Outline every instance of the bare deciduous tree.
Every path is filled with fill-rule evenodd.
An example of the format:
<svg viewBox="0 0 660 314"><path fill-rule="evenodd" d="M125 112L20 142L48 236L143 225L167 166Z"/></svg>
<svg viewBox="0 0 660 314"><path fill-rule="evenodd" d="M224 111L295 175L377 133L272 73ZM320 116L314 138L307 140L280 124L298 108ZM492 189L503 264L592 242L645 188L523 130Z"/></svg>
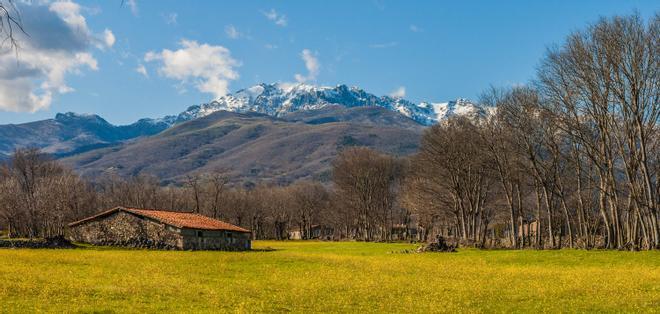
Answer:
<svg viewBox="0 0 660 314"><path fill-rule="evenodd" d="M660 17L657 13L646 25L638 15L602 19L584 31L572 34L563 46L549 51L539 71L539 89L547 100L548 110L557 115L560 127L582 151L596 169L599 209L606 233L605 243L608 248L621 248L635 243L640 233L646 247L658 247L658 211L657 178L651 170L658 157L648 154L658 140L657 131L659 109L659 46ZM642 227L640 231L630 232L624 231L632 221ZM630 205L624 205L623 184L629 194Z"/></svg>
<svg viewBox="0 0 660 314"><path fill-rule="evenodd" d="M413 185L405 190L418 195L406 199L419 201L414 205L418 209L427 211L439 208L449 208L453 214L455 223L461 238L483 244L492 213L485 205L491 191L492 177L490 170L490 161L485 155L483 139L479 134L479 128L467 119L458 117L450 119L427 130L423 137L420 151L412 160L413 167L409 182Z"/></svg>
<svg viewBox="0 0 660 314"><path fill-rule="evenodd" d="M394 188L398 179L396 161L391 157L376 152L367 148L358 147L345 150L341 152L335 161L333 173L333 182L343 198L343 203L357 213L357 230L362 240L369 241L375 239L377 235L383 239L387 239L390 228L388 224L388 215L395 203L396 192Z"/></svg>
<svg viewBox="0 0 660 314"><path fill-rule="evenodd" d="M188 175L186 177L185 184L187 188L189 188L193 196L194 202L195 208L194 206L195 213L200 213L201 207L201 179L199 175Z"/></svg>
<svg viewBox="0 0 660 314"><path fill-rule="evenodd" d="M14 49L17 53L19 45L16 35L17 31L25 34L20 14L13 0L0 0L0 47L8 45L10 49Z"/></svg>

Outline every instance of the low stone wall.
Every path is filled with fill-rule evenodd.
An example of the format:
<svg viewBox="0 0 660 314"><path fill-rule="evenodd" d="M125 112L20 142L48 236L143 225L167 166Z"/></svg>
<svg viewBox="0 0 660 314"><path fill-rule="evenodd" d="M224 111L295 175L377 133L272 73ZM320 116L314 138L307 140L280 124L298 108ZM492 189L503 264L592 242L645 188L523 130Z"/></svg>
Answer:
<svg viewBox="0 0 660 314"><path fill-rule="evenodd" d="M181 234L183 237L183 248L187 250L215 250L236 251L251 250L251 237L250 233L230 231L212 231L202 230L182 229Z"/></svg>
<svg viewBox="0 0 660 314"><path fill-rule="evenodd" d="M23 239L19 240L5 239L0 239L0 248L22 248L41 249L45 248L50 249L64 249L73 248L77 247L63 237L54 237L56 238L41 239L29 240Z"/></svg>
<svg viewBox="0 0 660 314"><path fill-rule="evenodd" d="M179 230L152 220L121 211L119 211L110 216L87 222L70 228L69 233L69 238L74 241L98 245L116 246L142 248L167 249L183 249L184 245L183 237L179 234Z"/></svg>

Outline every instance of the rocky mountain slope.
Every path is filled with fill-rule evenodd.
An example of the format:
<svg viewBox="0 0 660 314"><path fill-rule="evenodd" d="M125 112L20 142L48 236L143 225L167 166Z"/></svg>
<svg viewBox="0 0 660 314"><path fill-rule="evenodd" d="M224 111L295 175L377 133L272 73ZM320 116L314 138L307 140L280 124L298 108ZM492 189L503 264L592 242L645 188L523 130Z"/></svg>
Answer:
<svg viewBox="0 0 660 314"><path fill-rule="evenodd" d="M230 168L232 178L237 182L264 182L287 183L303 178L328 180L331 162L341 149L351 146L365 146L396 155L407 155L416 152L424 128L455 115L478 119L491 115L495 109L483 107L463 99L441 103L424 102L416 104L401 98L373 95L359 88L340 85L333 87L322 87L303 84L259 84L222 97L209 103L192 106L179 114L156 119L143 119L129 125L116 127L97 115L59 114L53 119L15 125L0 125L0 159L5 158L15 149L21 147L38 147L59 158L84 175L95 178L110 174L126 177L143 174L156 176L164 181L179 181L188 174Z"/></svg>
<svg viewBox="0 0 660 314"><path fill-rule="evenodd" d="M180 182L187 174L202 173L219 169L228 169L233 182L247 184L261 182L272 182L278 184L286 184L300 179L329 180L332 161L339 150L352 146L368 146L381 151L397 155L409 155L417 150L423 127L414 121L391 111L378 107L347 108L336 106L313 111L299 112L278 117L253 112L243 113L220 111L186 122L180 123L159 134L111 147L98 149L64 159L62 160L84 175L92 178L112 174L126 177L136 175L153 175L166 182Z"/></svg>
<svg viewBox="0 0 660 314"><path fill-rule="evenodd" d="M296 117L303 119L308 111L314 111L312 116L319 121L306 121L312 124L322 122L347 120L346 114L356 114L359 110L347 110L354 108L369 108L376 107L398 114L386 116L395 126L400 119L412 120L423 126L431 125L453 115L461 115L476 119L493 113L493 108L485 108L463 99L441 103L432 103L424 102L416 104L401 98L374 95L359 88L340 85L333 87L316 86L304 84L276 84L259 84L222 97L209 103L192 106L177 115L166 116L159 119L142 119L130 125L120 126L113 125L97 115L84 115L72 113L57 114L55 118L23 124L0 125L0 159L5 158L17 148L26 147L37 147L58 157L71 156L94 149L116 145L140 137L153 135L176 125L222 111L242 113L253 112L291 120ZM357 121L357 117L349 117L353 121ZM337 110L338 105L346 110Z"/></svg>

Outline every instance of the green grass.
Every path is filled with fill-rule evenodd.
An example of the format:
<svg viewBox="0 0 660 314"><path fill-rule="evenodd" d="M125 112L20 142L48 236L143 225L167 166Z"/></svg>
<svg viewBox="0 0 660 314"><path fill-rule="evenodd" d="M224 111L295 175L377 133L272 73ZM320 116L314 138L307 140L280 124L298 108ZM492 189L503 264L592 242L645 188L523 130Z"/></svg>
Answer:
<svg viewBox="0 0 660 314"><path fill-rule="evenodd" d="M73 250L0 250L0 312L91 312L409 312L582 312L587 311L610 312L660 312L660 252L574 251L495 251L461 250L457 253L400 254L395 252L415 247L408 244L305 242L278 242L256 241L254 248L272 247L277 250L236 253L226 252L190 252L127 250L100 248L88 248Z"/></svg>

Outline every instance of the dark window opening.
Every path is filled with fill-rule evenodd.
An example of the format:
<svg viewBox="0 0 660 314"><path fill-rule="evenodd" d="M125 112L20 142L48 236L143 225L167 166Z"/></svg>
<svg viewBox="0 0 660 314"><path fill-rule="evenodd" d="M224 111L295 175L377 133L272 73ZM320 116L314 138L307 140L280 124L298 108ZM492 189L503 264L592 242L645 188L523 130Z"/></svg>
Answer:
<svg viewBox="0 0 660 314"><path fill-rule="evenodd" d="M203 232L201 231L197 231L197 237L203 237Z"/></svg>

